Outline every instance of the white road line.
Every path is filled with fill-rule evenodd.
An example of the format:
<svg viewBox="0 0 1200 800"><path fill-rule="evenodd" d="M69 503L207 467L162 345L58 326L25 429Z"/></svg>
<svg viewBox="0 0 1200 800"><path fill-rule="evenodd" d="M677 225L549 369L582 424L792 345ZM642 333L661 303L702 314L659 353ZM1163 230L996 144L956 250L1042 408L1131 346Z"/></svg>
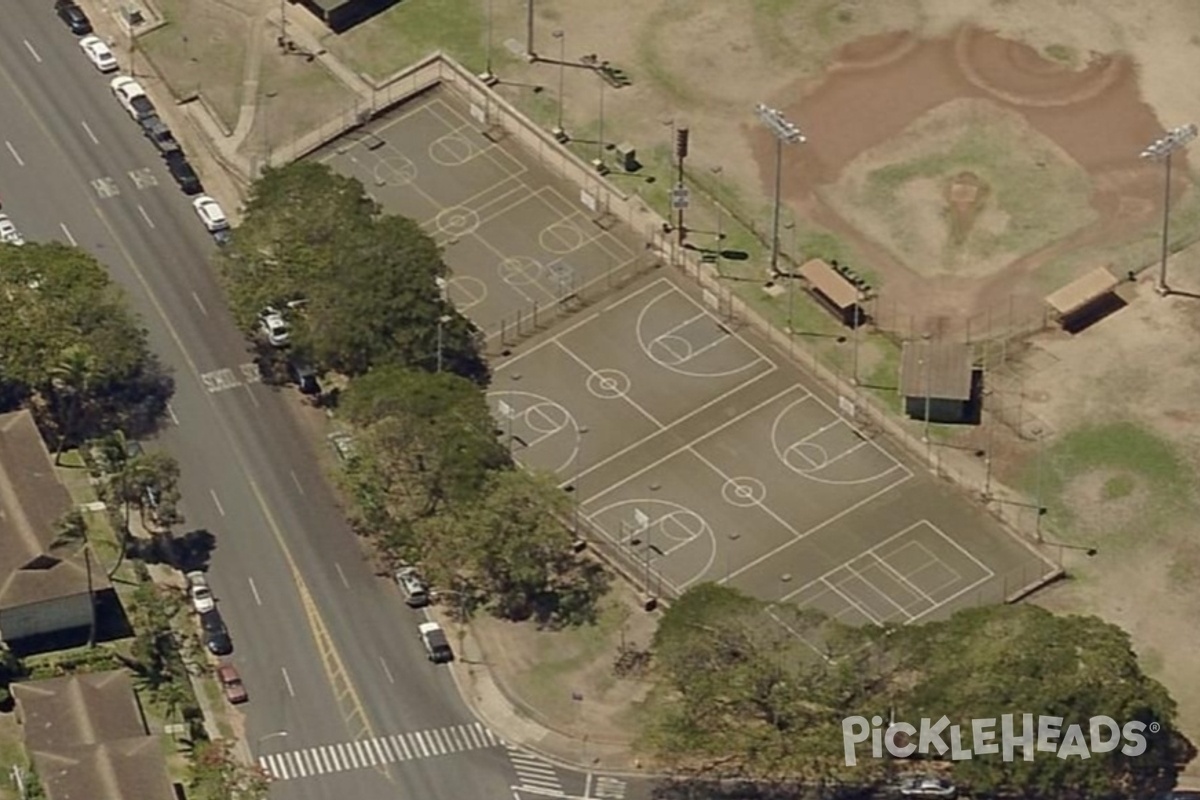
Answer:
<svg viewBox="0 0 1200 800"><path fill-rule="evenodd" d="M262 606L263 604L255 583L253 578L248 578L249 584L253 595L257 605Z"/></svg>
<svg viewBox="0 0 1200 800"><path fill-rule="evenodd" d="M369 749L364 742L356 741L354 745L362 761L364 766L373 766L375 762Z"/></svg>
<svg viewBox="0 0 1200 800"><path fill-rule="evenodd" d="M6 140L5 143L7 148L12 156L19 166L25 166L25 164L19 155L14 146L11 142Z"/></svg>
<svg viewBox="0 0 1200 800"><path fill-rule="evenodd" d="M342 743L331 747L331 756L335 761L337 765L338 771L343 771L348 768L348 760L346 759Z"/></svg>
<svg viewBox="0 0 1200 800"><path fill-rule="evenodd" d="M287 774L281 763L279 761L277 755L270 755L265 758L269 773L277 777L286 778Z"/></svg>
<svg viewBox="0 0 1200 800"><path fill-rule="evenodd" d="M368 740L361 743L362 751L366 760L367 766L375 766L377 763L377 758Z"/></svg>
<svg viewBox="0 0 1200 800"><path fill-rule="evenodd" d="M494 746L501 743L492 731L479 723L475 724L480 730L490 745Z"/></svg>
<svg viewBox="0 0 1200 800"><path fill-rule="evenodd" d="M205 316L209 316L207 310L197 294L193 290L192 295L195 302L201 311Z"/></svg>
<svg viewBox="0 0 1200 800"><path fill-rule="evenodd" d="M42 63L42 59L31 43L26 39L22 41L29 52L38 63Z"/></svg>
<svg viewBox="0 0 1200 800"><path fill-rule="evenodd" d="M99 144L99 140L93 132L89 125L85 121L81 121L81 125L87 134L94 144Z"/></svg>
<svg viewBox="0 0 1200 800"><path fill-rule="evenodd" d="M225 512L219 500L215 490L210 489L210 494L215 504L217 509L222 517L225 517Z"/></svg>
<svg viewBox="0 0 1200 800"><path fill-rule="evenodd" d="M482 748L486 747L477 729L478 723L474 726L465 727L465 734L468 738L474 748Z"/></svg>
<svg viewBox="0 0 1200 800"><path fill-rule="evenodd" d="M431 747L435 750L435 755L441 755L447 752L446 746L438 730L432 730L427 733L431 743Z"/></svg>
<svg viewBox="0 0 1200 800"><path fill-rule="evenodd" d="M390 683L394 684L395 682L394 678L390 670L387 665L382 656L380 656L379 659L386 676Z"/></svg>
<svg viewBox="0 0 1200 800"><path fill-rule="evenodd" d="M300 777L307 777L308 773L303 757L303 751L298 751L291 754L295 764L296 770Z"/></svg>
<svg viewBox="0 0 1200 800"><path fill-rule="evenodd" d="M77 246L77 242L65 224L66 223L60 223L60 227L67 239L70 245L74 247Z"/></svg>
<svg viewBox="0 0 1200 800"><path fill-rule="evenodd" d="M385 737L380 737L374 740L374 746L380 752L382 763L392 763L398 760L392 751L390 746Z"/></svg>
<svg viewBox="0 0 1200 800"><path fill-rule="evenodd" d="M288 691L291 697L295 698L295 692L289 675L286 669L281 667L281 671Z"/></svg>
<svg viewBox="0 0 1200 800"><path fill-rule="evenodd" d="M179 426L180 424L179 420L171 404L167 403L167 408L169 415L175 425Z"/></svg>
<svg viewBox="0 0 1200 800"><path fill-rule="evenodd" d="M305 494L304 490L297 476L294 471L291 471L291 477L297 489L301 495Z"/></svg>
<svg viewBox="0 0 1200 800"><path fill-rule="evenodd" d="M394 745L397 745L398 751L402 752L404 760L410 759L413 757L408 745L403 736L399 735L395 735L391 737Z"/></svg>
<svg viewBox="0 0 1200 800"><path fill-rule="evenodd" d="M324 774L330 771L325 755L325 747L323 746L314 749L313 760L317 768L318 774Z"/></svg>
<svg viewBox="0 0 1200 800"><path fill-rule="evenodd" d="M138 209L143 218L150 228L154 229L156 226L144 208L141 204L138 204Z"/></svg>
<svg viewBox="0 0 1200 800"><path fill-rule="evenodd" d="M335 567L344 586L348 589L351 587L339 563L335 562Z"/></svg>
<svg viewBox="0 0 1200 800"><path fill-rule="evenodd" d="M419 732L410 734L415 749L420 753L420 758L428 757L432 754L426 747L425 743Z"/></svg>

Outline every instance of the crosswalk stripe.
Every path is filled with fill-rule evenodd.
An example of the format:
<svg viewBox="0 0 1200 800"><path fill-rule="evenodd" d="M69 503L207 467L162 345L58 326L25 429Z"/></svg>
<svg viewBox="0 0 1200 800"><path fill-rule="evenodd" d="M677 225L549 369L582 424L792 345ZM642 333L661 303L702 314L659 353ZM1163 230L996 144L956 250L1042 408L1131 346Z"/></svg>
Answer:
<svg viewBox="0 0 1200 800"><path fill-rule="evenodd" d="M311 748L304 751L303 756L306 766L311 774L315 775L320 773L318 769L315 749Z"/></svg>
<svg viewBox="0 0 1200 800"><path fill-rule="evenodd" d="M464 735L468 740L472 748L481 748L485 746L475 727L473 726L464 726Z"/></svg>
<svg viewBox="0 0 1200 800"><path fill-rule="evenodd" d="M339 753L341 754L344 766L344 769L357 768L358 766L357 761L353 759L352 747L347 743L340 743L338 746Z"/></svg>
<svg viewBox="0 0 1200 800"><path fill-rule="evenodd" d="M407 760L413 757L404 739L401 735L394 735L390 737L395 748L400 755L402 760Z"/></svg>
<svg viewBox="0 0 1200 800"><path fill-rule="evenodd" d="M367 743L359 741L355 743L366 767L374 766L376 762L373 753Z"/></svg>
<svg viewBox="0 0 1200 800"><path fill-rule="evenodd" d="M296 751L285 753L284 757L288 760L291 770L300 777L307 777L307 772L300 757L300 753Z"/></svg>
<svg viewBox="0 0 1200 800"><path fill-rule="evenodd" d="M440 755L447 753L451 750L443 736L443 731L441 731L436 729L431 732L431 737L438 750L437 754Z"/></svg>
<svg viewBox="0 0 1200 800"><path fill-rule="evenodd" d="M529 761L522 759L512 759L515 767L519 771L546 774L554 774L554 770L548 765L535 761Z"/></svg>
<svg viewBox="0 0 1200 800"><path fill-rule="evenodd" d="M260 770L270 775L270 770L267 761L265 757L260 756L258 759L258 763Z"/></svg>
<svg viewBox="0 0 1200 800"><path fill-rule="evenodd" d="M281 771L277 762L277 756L273 754L266 757L268 768L268 772L273 776L279 778L286 778L286 774Z"/></svg>
<svg viewBox="0 0 1200 800"><path fill-rule="evenodd" d="M500 743L498 739L490 729L485 727L479 723L476 723L475 727L481 734L487 743L495 745Z"/></svg>
<svg viewBox="0 0 1200 800"><path fill-rule="evenodd" d="M343 771L344 767L339 754L338 751L337 745L331 745L327 747L329 757L332 767L332 771L337 772Z"/></svg>
<svg viewBox="0 0 1200 800"><path fill-rule="evenodd" d="M315 750L317 762L319 763L321 775L332 771L327 756L327 746L321 746Z"/></svg>
<svg viewBox="0 0 1200 800"><path fill-rule="evenodd" d="M410 734L410 738L418 751L422 757L428 757L431 753L426 749L424 741L420 733L416 733Z"/></svg>
<svg viewBox="0 0 1200 800"><path fill-rule="evenodd" d="M457 728L447 728L445 731L445 736L449 742L451 751L456 752L466 749L462 741L461 736Z"/></svg>
<svg viewBox="0 0 1200 800"><path fill-rule="evenodd" d="M397 760L391 749L386 737L380 737L375 740L375 747L380 751L383 763L392 763Z"/></svg>
<svg viewBox="0 0 1200 800"><path fill-rule="evenodd" d="M473 737L473 729L469 726L464 725L457 728L456 736L461 737L464 743L464 749L476 749L480 746Z"/></svg>

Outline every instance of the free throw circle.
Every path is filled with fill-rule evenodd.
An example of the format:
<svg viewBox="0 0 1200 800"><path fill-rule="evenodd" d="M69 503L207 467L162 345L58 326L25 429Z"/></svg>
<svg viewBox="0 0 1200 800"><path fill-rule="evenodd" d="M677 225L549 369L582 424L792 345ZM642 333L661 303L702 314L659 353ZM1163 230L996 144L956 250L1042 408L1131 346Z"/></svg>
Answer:
<svg viewBox="0 0 1200 800"><path fill-rule="evenodd" d="M451 277L447 280L446 291L448 298L456 308L462 311L472 308L482 302L487 297L487 285L477 277L463 275Z"/></svg>
<svg viewBox="0 0 1200 800"><path fill-rule="evenodd" d="M414 162L402 154L390 154L379 158L373 170L373 176L377 185L403 186L413 183L417 177L418 170Z"/></svg>
<svg viewBox="0 0 1200 800"><path fill-rule="evenodd" d="M586 240L584 233L571 221L561 220L545 227L539 235L539 242L543 249L554 254L566 254L574 251L582 247Z"/></svg>
<svg viewBox="0 0 1200 800"><path fill-rule="evenodd" d="M551 401L543 401L530 406L523 413L524 422L529 429L541 435L552 435L566 428L573 421L570 413L558 403Z"/></svg>

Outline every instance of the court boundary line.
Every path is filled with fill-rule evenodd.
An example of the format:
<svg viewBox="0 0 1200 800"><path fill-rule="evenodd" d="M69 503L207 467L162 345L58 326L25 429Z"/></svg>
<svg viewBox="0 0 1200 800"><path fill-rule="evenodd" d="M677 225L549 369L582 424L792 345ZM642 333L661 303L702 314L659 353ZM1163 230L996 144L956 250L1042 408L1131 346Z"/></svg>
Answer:
<svg viewBox="0 0 1200 800"><path fill-rule="evenodd" d="M588 373L588 378L599 376L600 371L590 365L580 356L560 341L556 343L558 349L574 361ZM620 393L619 397L630 405L652 423L657 426L660 432L667 427L635 400L630 396L630 391ZM585 391L587 387L586 379L584 385ZM629 386L632 390L632 378Z"/></svg>
<svg viewBox="0 0 1200 800"><path fill-rule="evenodd" d="M894 465L892 469L898 467L912 475L912 470L903 461L886 449L873 438L868 436L857 426L831 405L822 399L815 393L811 393L812 398L833 417L832 421L814 433L802 439L801 443L806 442L812 437L833 427L840 422L848 427L853 434L865 444L869 444L878 452ZM791 405L780 414L772 424L772 441L776 441L775 432L785 412L805 401L797 401ZM785 460L784 465L790 467ZM812 478L816 481L820 482L818 478ZM886 474L890 469L880 474ZM835 459L826 463L833 463ZM814 468L813 472L820 471Z"/></svg>

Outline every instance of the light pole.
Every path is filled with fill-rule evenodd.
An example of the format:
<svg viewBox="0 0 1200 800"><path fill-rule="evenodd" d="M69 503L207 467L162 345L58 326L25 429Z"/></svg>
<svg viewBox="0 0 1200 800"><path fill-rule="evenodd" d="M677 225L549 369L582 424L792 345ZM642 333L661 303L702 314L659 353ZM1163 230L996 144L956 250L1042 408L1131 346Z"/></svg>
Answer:
<svg viewBox="0 0 1200 800"><path fill-rule="evenodd" d="M1167 281L1167 265L1169 250L1169 224L1171 189L1171 172L1172 154L1194 140L1200 132L1195 124L1190 124L1171 129L1146 147L1139 155L1144 159L1160 160L1164 163L1165 173L1160 271L1157 290L1162 295L1168 295L1170 291Z"/></svg>
<svg viewBox="0 0 1200 800"><path fill-rule="evenodd" d="M526 37L526 57L529 62L534 62L538 59L533 46L534 28L534 14L535 0L527 0Z"/></svg>
<svg viewBox="0 0 1200 800"><path fill-rule="evenodd" d="M437 322L437 362L436 371L441 374L443 367L443 350L444 326L452 320L451 315L442 315Z"/></svg>
<svg viewBox="0 0 1200 800"><path fill-rule="evenodd" d="M806 139L795 125L787 120L780 111L759 103L756 107L756 113L759 119L776 138L775 180L774 185L774 202L770 266L772 277L778 277L779 241L783 145L790 144L803 143Z"/></svg>
<svg viewBox="0 0 1200 800"><path fill-rule="evenodd" d="M487 5L487 23L486 40L485 63L485 71L480 77L485 84L490 86L497 82L497 78L493 72L493 0L488 0Z"/></svg>
<svg viewBox="0 0 1200 800"><path fill-rule="evenodd" d="M600 85L599 100L599 113L597 143L597 158L593 163L598 172L605 174L604 153L604 93L605 82L601 77L599 85Z"/></svg>
<svg viewBox="0 0 1200 800"><path fill-rule="evenodd" d="M719 198L719 193L714 193L717 194L716 211L716 243L715 264L717 274L721 275L721 270L720 266L723 253L723 241L724 237L723 226L724 221L723 216L723 205ZM723 172L723 167L719 165L709 168L713 175L719 180Z"/></svg>
<svg viewBox="0 0 1200 800"><path fill-rule="evenodd" d="M574 511L574 534L576 539L580 539L580 506L583 501L579 485L580 479L584 468L583 445L585 435L589 432L589 428L581 425L578 429L578 443L576 453L575 475L572 484L575 502Z"/></svg>
<svg viewBox="0 0 1200 800"><path fill-rule="evenodd" d="M558 88L558 102L557 125L552 132L556 140L563 144L570 140L564 129L564 117L565 95L564 89L565 81L565 31L559 29L552 32L552 36L559 41Z"/></svg>
<svg viewBox="0 0 1200 800"><path fill-rule="evenodd" d="M284 730L280 730L258 737L256 740L256 750L261 751L263 743L274 738L284 738L288 736L288 731Z"/></svg>
<svg viewBox="0 0 1200 800"><path fill-rule="evenodd" d="M733 545L740 539L741 534L737 532L732 532L728 534L730 544L725 553L725 578L723 583L728 583L731 574L730 552L733 548Z"/></svg>

